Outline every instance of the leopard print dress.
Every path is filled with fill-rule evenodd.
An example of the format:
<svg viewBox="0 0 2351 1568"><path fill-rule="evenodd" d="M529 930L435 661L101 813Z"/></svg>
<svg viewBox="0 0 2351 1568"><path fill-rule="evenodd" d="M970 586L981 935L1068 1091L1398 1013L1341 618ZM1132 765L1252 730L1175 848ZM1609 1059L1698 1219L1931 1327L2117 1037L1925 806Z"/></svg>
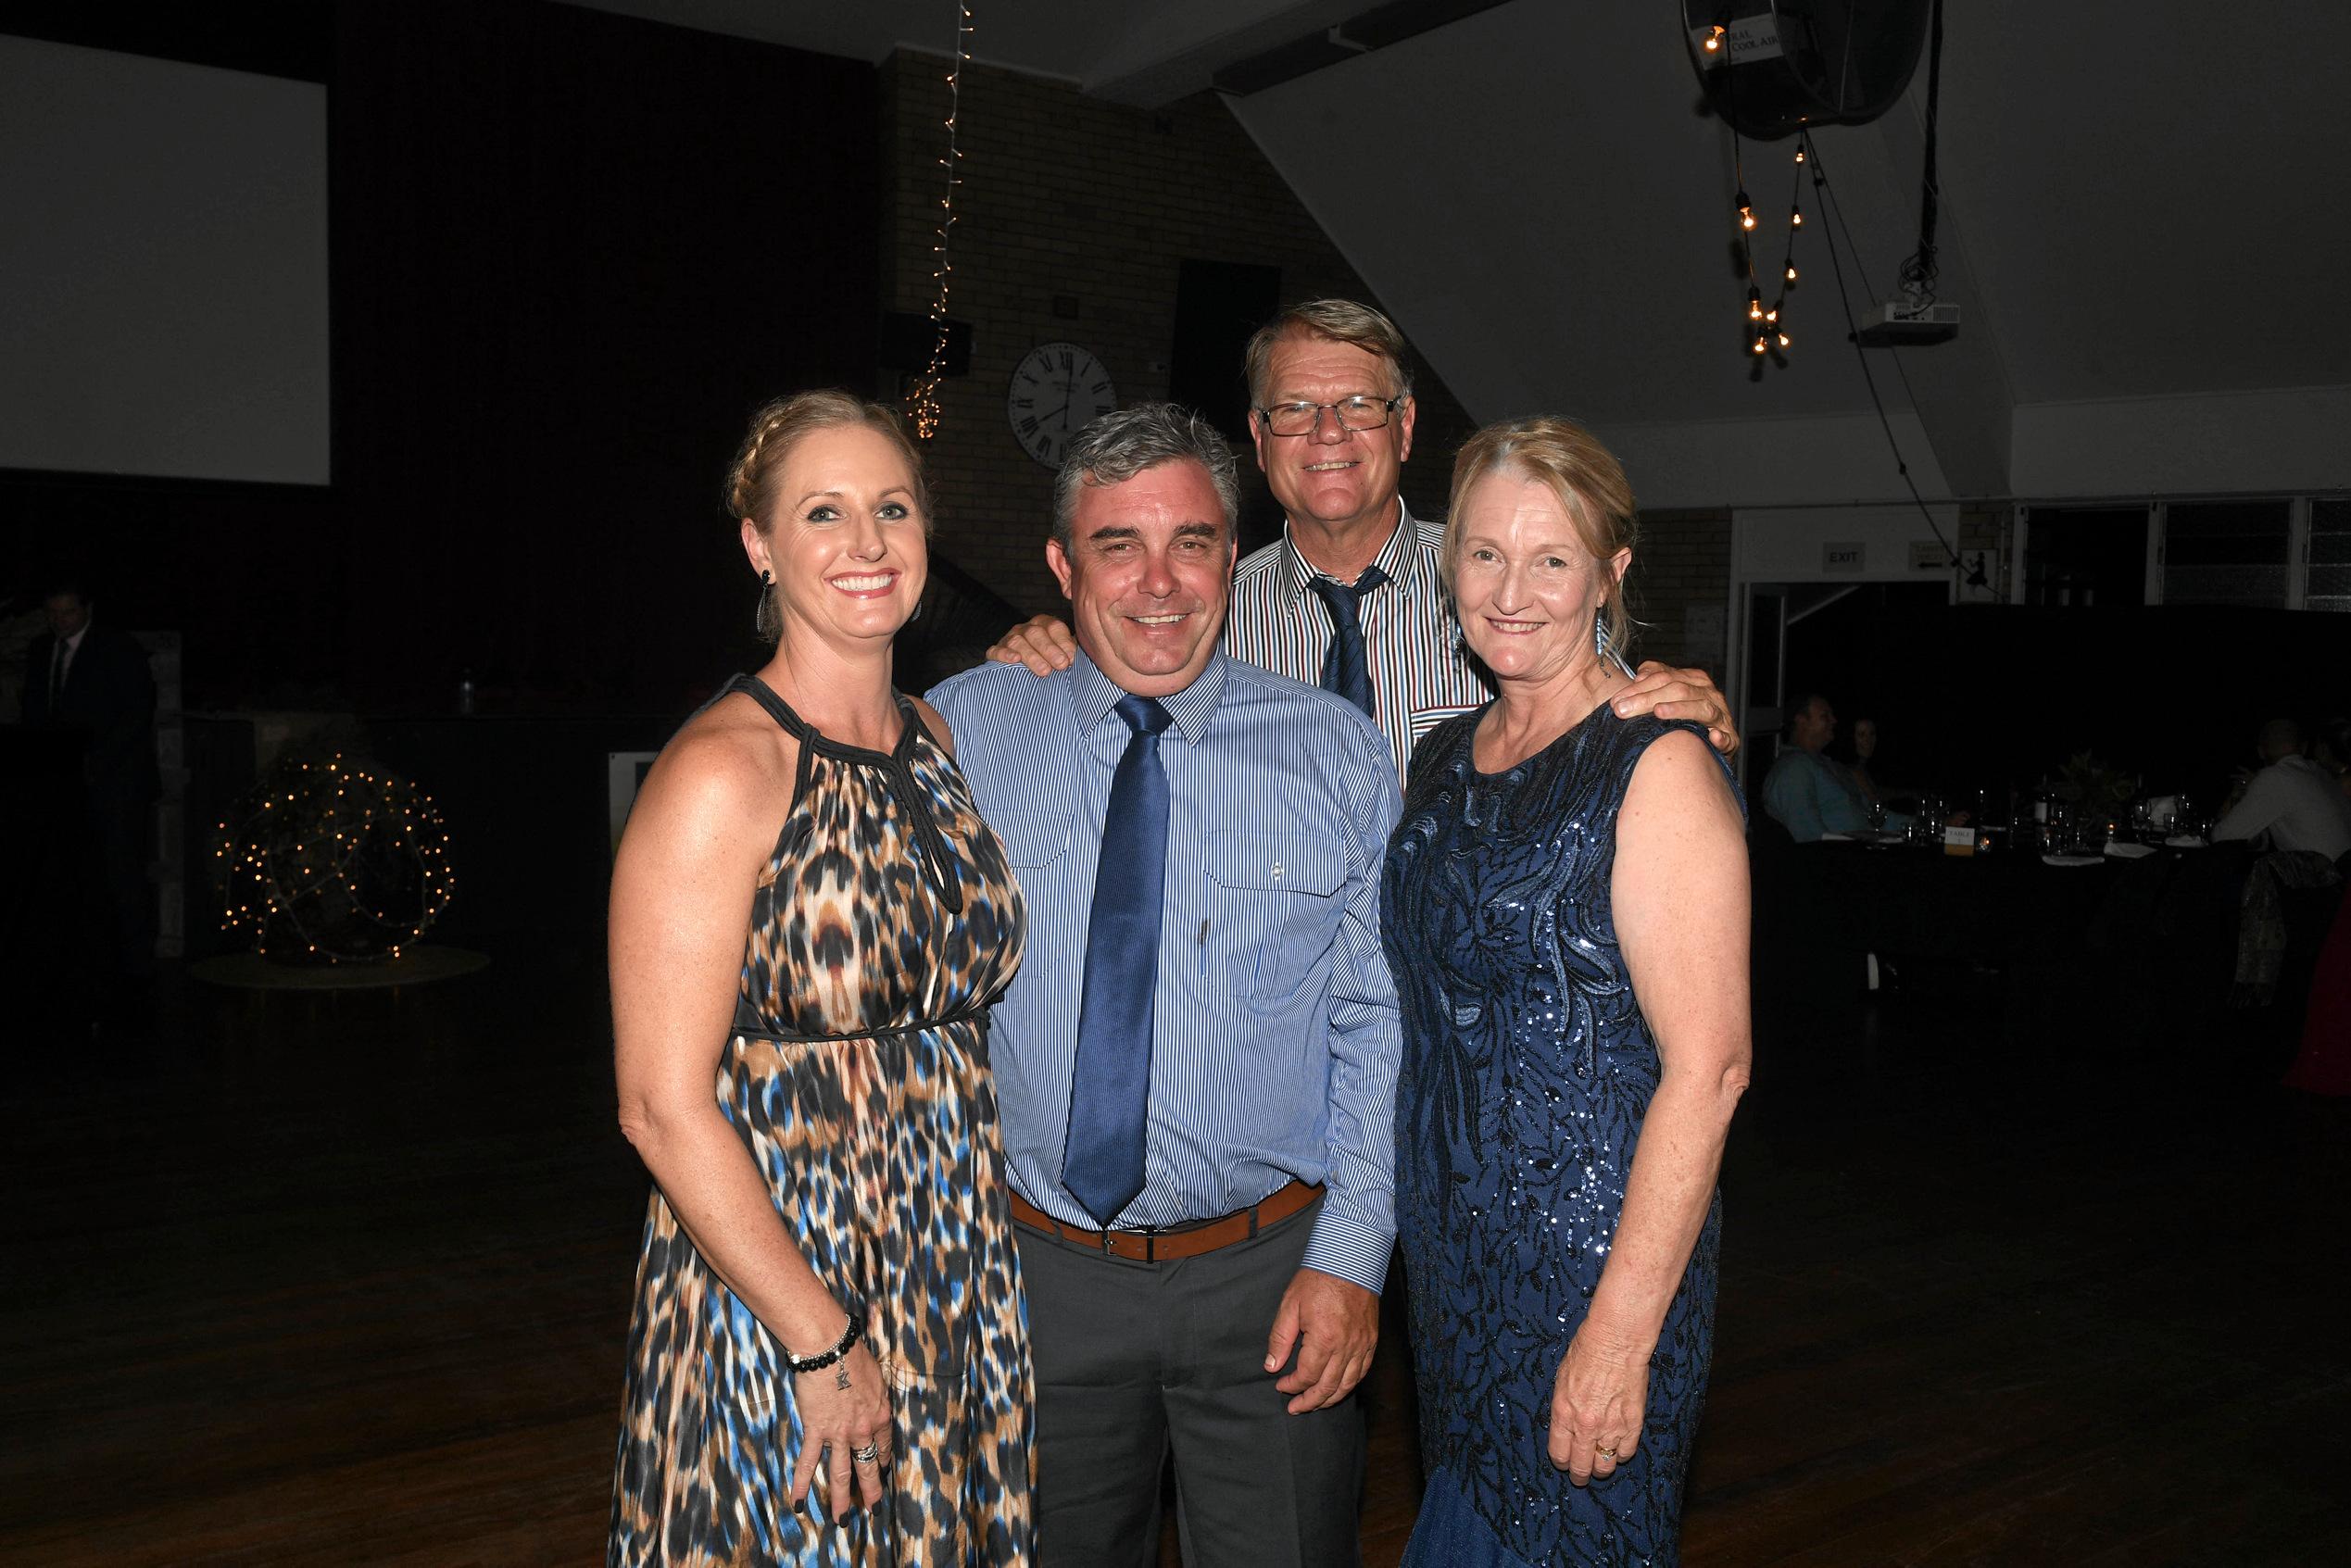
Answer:
<svg viewBox="0 0 2351 1568"><path fill-rule="evenodd" d="M981 822L964 780L901 696L904 735L886 755L827 741L753 676L737 676L727 690L754 697L800 743L794 804L755 896L733 1035L721 1056L715 1097L766 1180L776 1211L809 1263L849 1311L872 1311L872 1348L893 1391L895 1421L886 1502L827 1523L815 1495L795 1509L788 1491L802 1436L780 1344L703 1262L658 1186L651 1196L637 1278L608 1557L611 1568L822 1565L825 1568L993 1568L1032 1562L1032 1372L983 1012L1009 982L1025 943L1025 909L995 834Z"/></svg>

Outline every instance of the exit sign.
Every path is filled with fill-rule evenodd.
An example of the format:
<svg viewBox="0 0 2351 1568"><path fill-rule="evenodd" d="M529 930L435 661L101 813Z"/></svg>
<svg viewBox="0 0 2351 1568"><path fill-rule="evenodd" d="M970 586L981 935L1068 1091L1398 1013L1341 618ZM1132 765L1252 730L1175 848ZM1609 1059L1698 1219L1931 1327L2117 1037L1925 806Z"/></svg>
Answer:
<svg viewBox="0 0 2351 1568"><path fill-rule="evenodd" d="M1825 543L1823 548L1822 570L1828 573L1859 573L1866 569L1866 546L1860 542Z"/></svg>

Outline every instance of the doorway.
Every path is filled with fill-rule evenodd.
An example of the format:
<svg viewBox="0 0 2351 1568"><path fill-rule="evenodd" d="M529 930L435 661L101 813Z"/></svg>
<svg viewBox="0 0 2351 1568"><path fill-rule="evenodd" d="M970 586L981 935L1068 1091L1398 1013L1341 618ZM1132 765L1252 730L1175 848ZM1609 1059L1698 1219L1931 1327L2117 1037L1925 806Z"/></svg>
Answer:
<svg viewBox="0 0 2351 1568"><path fill-rule="evenodd" d="M1741 715L1753 788L1777 758L1790 705L1813 691L1828 696L1846 725L1860 716L1878 719L1882 732L1925 736L1934 721L1922 695L1905 692L1898 681L1884 676L1888 646L1912 635L1952 605L1950 582L1810 582L1750 583L1747 589Z"/></svg>

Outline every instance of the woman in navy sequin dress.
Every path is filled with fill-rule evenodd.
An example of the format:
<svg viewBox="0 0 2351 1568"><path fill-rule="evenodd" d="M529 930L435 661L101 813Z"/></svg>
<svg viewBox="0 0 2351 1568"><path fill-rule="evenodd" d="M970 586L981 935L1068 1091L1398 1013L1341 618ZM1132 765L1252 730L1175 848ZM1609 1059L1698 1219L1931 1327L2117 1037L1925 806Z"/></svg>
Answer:
<svg viewBox="0 0 2351 1568"><path fill-rule="evenodd" d="M1467 644L1497 676L1497 701L1433 731L1418 747L1385 872L1383 927L1403 1008L1405 1051L1397 1105L1398 1218L1411 1301L1428 1489L1405 1562L1414 1568L1676 1563L1682 1493L1709 1364L1719 1219L1715 1185L1724 1137L1749 1066L1746 857L1738 797L1696 725L1617 717L1609 704L1625 684L1622 579L1634 543L1631 496L1616 462L1578 427L1544 418L1488 428L1465 445L1456 465L1444 558Z"/></svg>

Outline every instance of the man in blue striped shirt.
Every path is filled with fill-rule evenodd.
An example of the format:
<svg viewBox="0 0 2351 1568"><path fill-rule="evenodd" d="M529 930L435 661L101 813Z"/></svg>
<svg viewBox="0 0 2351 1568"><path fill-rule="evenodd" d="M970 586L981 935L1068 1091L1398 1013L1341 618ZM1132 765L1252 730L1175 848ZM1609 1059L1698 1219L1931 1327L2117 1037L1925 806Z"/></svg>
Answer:
<svg viewBox="0 0 2351 1568"><path fill-rule="evenodd" d="M1240 561L1224 635L1226 651L1238 659L1346 694L1364 707L1389 742L1401 776L1419 738L1447 718L1482 704L1492 694L1464 651L1438 569L1441 524L1412 516L1397 486L1402 467L1411 454L1416 413L1403 338L1383 312L1355 301L1321 298L1287 308L1258 332L1248 346L1244 370L1251 399L1251 428L1257 462L1286 515L1282 537ZM1620 717L1647 713L1704 723L1717 748L1730 754L1740 743L1724 697L1704 671L1651 662L1614 701ZM1005 634L989 657L1025 662L1038 675L1067 665L1074 646L1065 626L1041 615Z"/></svg>
<svg viewBox="0 0 2351 1568"><path fill-rule="evenodd" d="M985 664L931 691L985 816L1003 840L1030 909L1029 952L991 1020L991 1047L1021 1240L1038 1385L1040 1537L1048 1563L1087 1567L1155 1561L1160 1465L1174 1450L1188 1555L1215 1565L1353 1563L1364 1429L1351 1393L1370 1362L1393 1230L1391 1122L1400 1020L1377 927L1379 864L1400 806L1392 752L1364 714L1338 696L1229 659L1218 646L1235 557L1236 463L1224 440L1196 415L1154 404L1107 416L1082 433L1061 469L1049 558L1071 602L1077 650L1070 666L1040 681L1017 666ZM1147 1051L1135 1196L1102 1214L1075 1151L1106 1108L1077 1090L1099 1043L1086 1020L1106 1002L1095 948L1130 910L1103 910L1095 889L1128 884L1125 815L1129 755L1150 725L1163 775L1163 865L1156 942L1131 983L1150 988L1144 1039L1111 1043Z"/></svg>

